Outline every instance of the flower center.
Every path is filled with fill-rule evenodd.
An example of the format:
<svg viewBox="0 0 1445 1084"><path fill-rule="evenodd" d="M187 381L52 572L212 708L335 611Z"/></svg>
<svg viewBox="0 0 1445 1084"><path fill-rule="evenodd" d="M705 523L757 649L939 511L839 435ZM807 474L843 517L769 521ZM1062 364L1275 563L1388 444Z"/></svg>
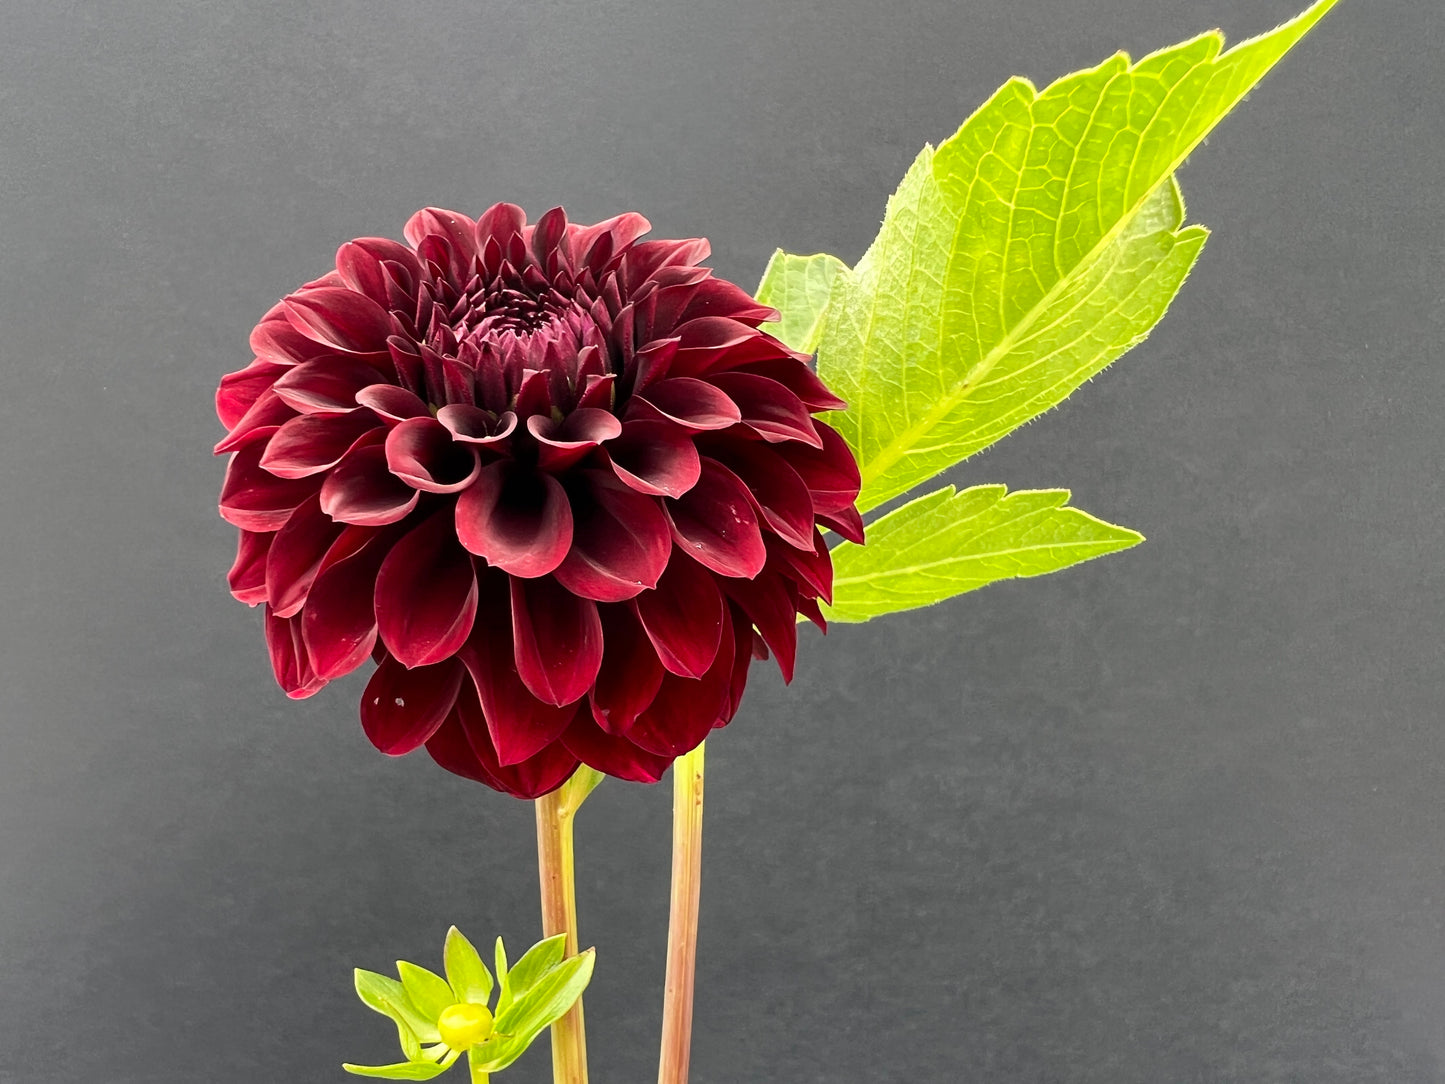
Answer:
<svg viewBox="0 0 1445 1084"><path fill-rule="evenodd" d="M486 1006L469 1003L458 1003L448 1006L440 1015L437 1025L441 1040L453 1050L464 1051L486 1040L493 1033L493 1016Z"/></svg>

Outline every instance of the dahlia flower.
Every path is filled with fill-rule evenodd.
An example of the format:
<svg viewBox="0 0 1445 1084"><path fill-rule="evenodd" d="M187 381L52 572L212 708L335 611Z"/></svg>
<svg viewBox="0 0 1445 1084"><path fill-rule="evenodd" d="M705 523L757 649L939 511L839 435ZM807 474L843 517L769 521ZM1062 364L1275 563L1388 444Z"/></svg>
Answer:
<svg viewBox="0 0 1445 1084"><path fill-rule="evenodd" d="M752 658L774 655L786 680L793 669L799 613L824 626L817 600L830 600L831 566L821 526L861 541L857 466L840 436L811 414L841 407L799 354L758 328L777 314L703 266L705 240L637 241L651 227L636 213L581 227L555 208L529 226L520 207L497 203L478 219L426 208L405 225L406 243L363 237L340 247L335 270L284 297L251 333L254 362L221 380L216 410L229 432L215 450L231 455L220 499L221 516L241 530L229 586L240 601L263 605L273 672L290 697L304 697L374 658L360 713L365 734L382 752L398 756L423 746L443 768L524 798L556 789L582 763L621 778L650 782L736 713Z"/></svg>

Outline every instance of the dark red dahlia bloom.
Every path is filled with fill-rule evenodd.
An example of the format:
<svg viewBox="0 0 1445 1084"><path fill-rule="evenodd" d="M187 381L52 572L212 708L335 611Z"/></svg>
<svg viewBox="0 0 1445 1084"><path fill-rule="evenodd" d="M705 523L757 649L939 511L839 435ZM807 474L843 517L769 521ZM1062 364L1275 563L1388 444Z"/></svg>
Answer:
<svg viewBox="0 0 1445 1084"><path fill-rule="evenodd" d="M282 299L252 332L253 364L222 379L216 409L230 431L216 451L232 455L220 499L221 515L242 531L229 585L242 602L263 604L273 670L288 695L305 698L373 656L379 664L362 698L361 724L378 749L397 756L423 745L442 767L521 797L535 797L563 783L580 762L628 780L657 781L670 762L734 716L752 658L773 653L786 679L793 669L797 614L823 624L816 600L830 598L831 566L819 525L861 541L857 467L840 437L810 414L841 406L798 355L758 328L776 314L698 264L710 251L704 240L637 242L650 225L635 213L583 228L554 209L529 226L520 207L499 203L478 219L428 208L406 223L407 244L367 237L341 246L334 271Z"/></svg>

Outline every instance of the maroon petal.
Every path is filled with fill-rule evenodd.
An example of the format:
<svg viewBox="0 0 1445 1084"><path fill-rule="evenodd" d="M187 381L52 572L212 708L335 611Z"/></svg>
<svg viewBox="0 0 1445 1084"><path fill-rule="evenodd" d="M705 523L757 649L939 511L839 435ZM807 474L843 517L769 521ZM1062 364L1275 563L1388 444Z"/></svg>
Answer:
<svg viewBox="0 0 1445 1084"><path fill-rule="evenodd" d="M297 618L282 618L274 614L268 605L265 616L265 631L270 660L276 680L290 699L305 699L320 690L327 682L316 674L309 663L301 637L301 621Z"/></svg>
<svg viewBox="0 0 1445 1084"><path fill-rule="evenodd" d="M530 578L542 576L555 569L565 557L573 539L573 520L567 497L560 483L550 474L525 471L505 462L496 462L482 469L474 484L460 495L455 510L456 534L467 550L486 559L491 565L518 577Z"/></svg>
<svg viewBox="0 0 1445 1084"><path fill-rule="evenodd" d="M302 615L302 631L310 660L318 675L330 679L348 673L363 663L375 645L377 634L374 599L377 574L396 536L395 531L380 532L364 527L348 527L324 558L321 569L310 587Z"/></svg>
<svg viewBox="0 0 1445 1084"><path fill-rule="evenodd" d="M438 410L437 418L453 435L454 440L480 447L503 445L517 428L517 415L509 410L497 415L476 405L450 404Z"/></svg>
<svg viewBox="0 0 1445 1084"><path fill-rule="evenodd" d="M628 739L607 734L585 711L579 713L562 737L562 743L572 755L593 768L608 775L635 782L654 783L660 780L674 758L646 752Z"/></svg>
<svg viewBox="0 0 1445 1084"><path fill-rule="evenodd" d="M489 733L474 691L464 684L452 714L427 744L427 749L437 763L454 773L483 782L497 790L525 799L534 799L557 788L571 776L578 766L578 760L558 742L554 742L529 759L513 765L500 765L495 750L491 747Z"/></svg>
<svg viewBox="0 0 1445 1084"><path fill-rule="evenodd" d="M388 263L405 270L402 279L410 278L414 282L420 266L415 254L405 246L388 239L376 238L360 238L340 246L336 258L337 273L347 287L366 296L385 309L394 309L403 298L396 286L394 272L389 274L386 267Z"/></svg>
<svg viewBox="0 0 1445 1084"><path fill-rule="evenodd" d="M725 605L714 578L706 569L682 553L675 553L656 590L643 593L635 600L636 612L663 666L674 674L695 679L705 673L716 659L722 634Z"/></svg>
<svg viewBox="0 0 1445 1084"><path fill-rule="evenodd" d="M287 422L272 436L260 461L261 466L278 477L296 479L319 473L337 464L358 440L377 427L379 421L367 409L348 414L304 414Z"/></svg>
<svg viewBox="0 0 1445 1084"><path fill-rule="evenodd" d="M686 308L682 311L676 323L681 324L701 317L721 315L753 326L764 321L778 319L779 313L769 306L761 305L740 287L723 279L710 278L697 285Z"/></svg>
<svg viewBox="0 0 1445 1084"><path fill-rule="evenodd" d="M216 396L216 409L218 417L227 430L232 430L261 395L275 383L279 376L289 371L290 366L257 359L249 367L222 377Z"/></svg>
<svg viewBox="0 0 1445 1084"><path fill-rule="evenodd" d="M571 594L551 579L511 579L512 629L518 675L533 694L547 703L558 705L570 703L584 696L597 677L603 653L602 627L595 602Z"/></svg>
<svg viewBox="0 0 1445 1084"><path fill-rule="evenodd" d="M228 466L219 501L220 516L228 522L247 531L276 531L284 525L294 509L319 489L322 480L318 477L291 479L279 478L262 468L259 462L264 449L261 445L251 444L235 452Z"/></svg>
<svg viewBox="0 0 1445 1084"><path fill-rule="evenodd" d="M295 510L273 540L267 558L265 576L267 594L271 607L278 617L290 617L302 608L308 591L320 568L322 560L346 527L335 522L322 511L317 496L312 496Z"/></svg>
<svg viewBox="0 0 1445 1084"><path fill-rule="evenodd" d="M691 377L679 377L659 381L631 400L626 413L628 419L669 421L691 430L723 429L739 422L743 416L738 407L726 393L709 383Z"/></svg>
<svg viewBox="0 0 1445 1084"><path fill-rule="evenodd" d="M579 267L585 264L596 273L600 273L614 254L618 254L651 229L651 223L640 214L629 212L590 226L573 226L570 239L575 263Z"/></svg>
<svg viewBox="0 0 1445 1084"><path fill-rule="evenodd" d="M782 575L765 573L752 580L730 579L722 581L720 586L747 616L751 625L755 625L775 657L785 682L790 683L794 672L797 638L797 617L796 592Z"/></svg>
<svg viewBox="0 0 1445 1084"><path fill-rule="evenodd" d="M369 385L375 384L381 375L375 367L358 358L338 356L316 360L292 367L275 382L274 389L279 397L290 406L303 414L348 412L357 409L357 393Z"/></svg>
<svg viewBox="0 0 1445 1084"><path fill-rule="evenodd" d="M236 558L228 574L228 584L234 597L247 604L253 606L266 600L267 596L265 577L266 558L274 533L242 530L239 534Z"/></svg>
<svg viewBox="0 0 1445 1084"><path fill-rule="evenodd" d="M626 606L599 606L603 629L604 656L597 680L589 694L591 712L598 725L609 734L622 734L651 702L661 684L665 670L640 622L631 608Z"/></svg>
<svg viewBox="0 0 1445 1084"><path fill-rule="evenodd" d="M801 476L811 492L815 511L820 513L837 512L853 505L862 486L858 466L842 437L828 425L815 419L812 424L821 444L821 449L795 443L787 445L783 451L794 470Z"/></svg>
<svg viewBox="0 0 1445 1084"><path fill-rule="evenodd" d="M478 589L471 557L456 543L450 509L441 509L412 530L394 546L379 569L375 593L375 610L381 639L393 655L407 667L434 664L456 652L469 635L477 609Z"/></svg>
<svg viewBox="0 0 1445 1084"><path fill-rule="evenodd" d="M236 423L226 437L215 445L213 450L217 455L234 451L245 445L273 435L282 424L296 416L296 412L279 398L273 390L268 388L262 392L246 412Z"/></svg>
<svg viewBox="0 0 1445 1084"><path fill-rule="evenodd" d="M848 404L836 396L807 364L793 357L783 357L749 364L739 367L741 371L766 377L782 384L790 390L812 411L844 410Z"/></svg>
<svg viewBox="0 0 1445 1084"><path fill-rule="evenodd" d="M321 509L338 522L369 526L382 525L401 521L417 506L420 493L390 473L385 447L378 439L375 443L361 443L353 447L327 477L320 491Z"/></svg>
<svg viewBox="0 0 1445 1084"><path fill-rule="evenodd" d="M807 552L796 548L774 537L765 539L769 555L769 565L779 571L785 571L801 588L804 595L819 596L831 604L833 572L826 541L821 532L815 529L813 533L812 546Z"/></svg>
<svg viewBox="0 0 1445 1084"><path fill-rule="evenodd" d="M401 422L391 429L386 438L385 447L388 467L392 473L418 490L435 493L457 493L471 485L480 471L480 461L475 448L455 442L450 431L433 417L415 417Z"/></svg>
<svg viewBox="0 0 1445 1084"><path fill-rule="evenodd" d="M448 659L436 665L408 669L396 658L386 658L369 681L362 697L360 714L364 733L376 748L387 755L401 756L421 746L435 733L455 704L466 672L458 659Z"/></svg>
<svg viewBox="0 0 1445 1084"><path fill-rule="evenodd" d="M750 578L761 570L766 560L766 553L756 514L745 486L733 473L714 461L704 458L699 483L683 497L665 502L676 542L689 556L721 575Z"/></svg>
<svg viewBox="0 0 1445 1084"><path fill-rule="evenodd" d="M790 467L786 458L764 442L750 441L731 441L708 450L738 476L752 495L768 526L793 546L808 549L812 547L814 532L813 503L806 482Z"/></svg>
<svg viewBox="0 0 1445 1084"><path fill-rule="evenodd" d="M614 472L627 485L641 493L657 496L679 497L695 486L701 471L699 456L689 431L669 422L632 421L623 425L621 435L607 445L606 452Z"/></svg>
<svg viewBox="0 0 1445 1084"><path fill-rule="evenodd" d="M344 287L324 287L300 291L284 299L286 314L295 328L314 340L354 353L387 353L386 340L393 332L393 322L387 311L369 298Z"/></svg>
<svg viewBox="0 0 1445 1084"><path fill-rule="evenodd" d="M581 597L606 602L621 602L657 585L672 546L668 522L657 498L637 493L602 472L587 471L590 491L578 495L571 508L574 522L571 548L553 574L561 585Z"/></svg>
<svg viewBox="0 0 1445 1084"><path fill-rule="evenodd" d="M861 516L854 507L850 506L836 512L815 514L817 522L836 531L847 540L860 544L864 543L864 527Z"/></svg>
<svg viewBox="0 0 1445 1084"><path fill-rule="evenodd" d="M358 403L369 408L387 421L400 422L413 418L430 417L430 412L426 403L414 393L404 388L393 385L373 383L357 392L355 398Z"/></svg>
<svg viewBox="0 0 1445 1084"><path fill-rule="evenodd" d="M527 429L538 443L539 465L544 471L559 471L569 467L602 443L618 436L622 430L621 422L609 412L596 408L579 408L559 422L547 416L537 415L528 418Z"/></svg>
<svg viewBox="0 0 1445 1084"><path fill-rule="evenodd" d="M814 428L812 419L801 399L777 381L749 373L727 372L713 375L710 380L735 403L741 414L742 422L768 442L797 441L821 448L822 442Z"/></svg>
<svg viewBox="0 0 1445 1084"><path fill-rule="evenodd" d="M725 615L720 648L711 667L700 679L690 679L671 674L667 675L651 705L638 718L627 732L627 738L648 752L675 757L690 751L703 741L728 710L734 660L735 640L730 619Z"/></svg>

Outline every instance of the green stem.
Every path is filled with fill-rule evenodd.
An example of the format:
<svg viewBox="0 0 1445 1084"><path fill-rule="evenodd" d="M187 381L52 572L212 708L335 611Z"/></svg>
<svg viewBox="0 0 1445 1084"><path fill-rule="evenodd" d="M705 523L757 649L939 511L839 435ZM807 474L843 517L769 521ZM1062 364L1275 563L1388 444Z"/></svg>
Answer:
<svg viewBox="0 0 1445 1084"><path fill-rule="evenodd" d="M674 761L673 854L669 930L659 1075L659 1084L686 1084L688 1077L700 892L704 769L704 745Z"/></svg>
<svg viewBox="0 0 1445 1084"><path fill-rule="evenodd" d="M595 780L587 786L574 785L573 781L536 800L539 872L543 933L546 938L565 932L567 957L578 952L574 865L573 816ZM552 1025L551 1034L554 1084L587 1084L588 1078L582 1001L580 997L567 1014Z"/></svg>

